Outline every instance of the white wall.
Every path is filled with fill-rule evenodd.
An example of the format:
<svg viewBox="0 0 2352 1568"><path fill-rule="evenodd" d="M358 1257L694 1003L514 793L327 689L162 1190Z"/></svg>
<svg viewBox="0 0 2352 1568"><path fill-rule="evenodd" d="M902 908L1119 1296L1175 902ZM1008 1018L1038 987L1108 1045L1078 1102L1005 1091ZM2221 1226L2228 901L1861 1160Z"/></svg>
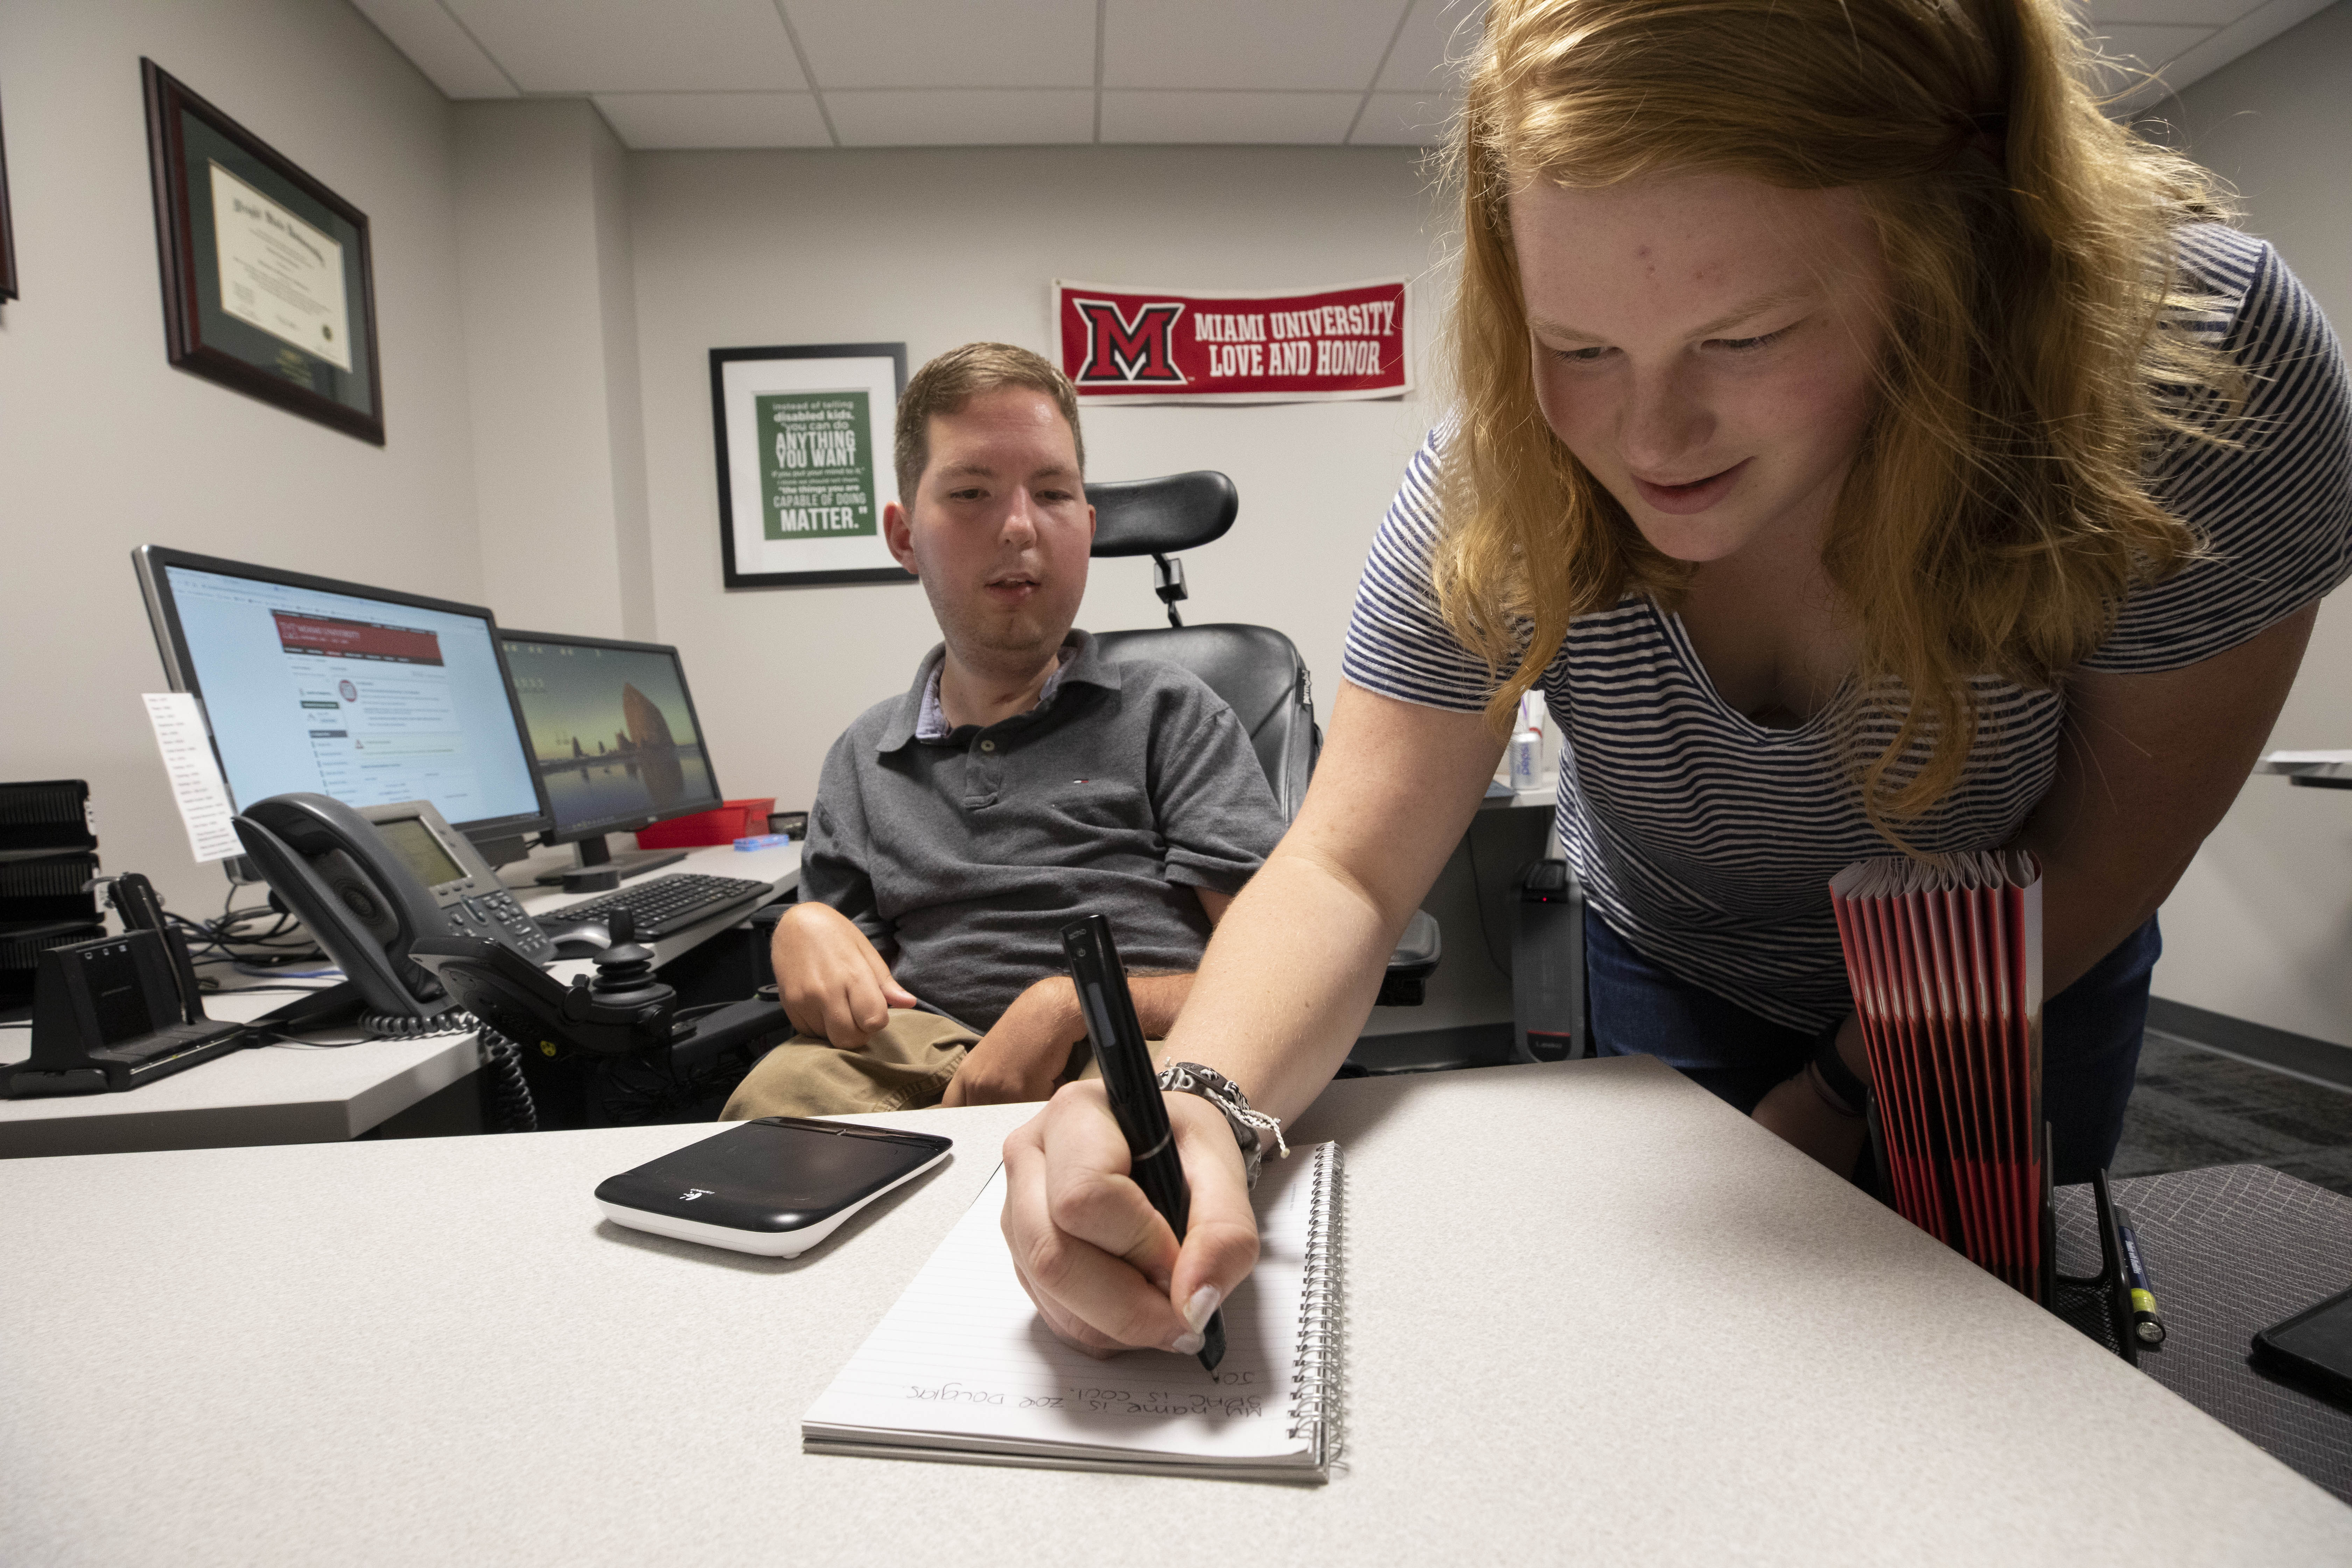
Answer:
<svg viewBox="0 0 2352 1568"><path fill-rule="evenodd" d="M1048 284L1055 279L1209 289L1325 285L1430 269L1443 223L1410 151L1384 149L1081 149L638 154L632 195L650 505L661 634L683 649L724 786L730 795L775 795L782 808L807 805L825 748L860 710L901 690L937 634L919 587L898 585L722 590L707 351L719 346L905 341L911 368L955 344L987 337L1050 353ZM1233 533L1185 558L1192 590L1187 620L1264 623L1287 632L1301 647L1325 704L1336 689L1347 612L1365 549L1432 408L1419 393L1402 401L1243 407L1087 407L1083 417L1091 478L1118 479L1206 467L1233 475L1243 502ZM1146 560L1097 562L1079 625L1104 629L1164 623ZM1442 289L1417 282L1411 300L1422 358Z"/></svg>
<svg viewBox="0 0 2352 1568"><path fill-rule="evenodd" d="M476 482L487 595L503 625L531 630L651 639L655 626L650 543L646 536L634 292L627 239L625 153L594 109L583 100L470 102L456 107L462 294L475 448L485 455Z"/></svg>
<svg viewBox="0 0 2352 1568"><path fill-rule="evenodd" d="M193 865L138 698L163 683L128 555L150 542L470 600L481 591L459 312L450 106L352 8L318 0L0 0L0 94L23 298L0 309L0 776L89 780L106 866L147 871L179 908L217 909L226 886L217 868ZM365 212L372 221L387 443L382 449L170 367L166 363L139 63L145 54Z"/></svg>
<svg viewBox="0 0 2352 1568"><path fill-rule="evenodd" d="M2156 994L2352 1047L2352 793L2290 786L2284 778L2258 775L2250 781L2162 910L2167 952L2155 975ZM2314 295L2341 337L2352 331L2352 5L2342 2L2190 87L2165 110L2187 151L2240 191L2248 229L2271 240ZM2340 591L2324 605L2298 680L2269 742L2272 749L2352 748L2352 591Z"/></svg>

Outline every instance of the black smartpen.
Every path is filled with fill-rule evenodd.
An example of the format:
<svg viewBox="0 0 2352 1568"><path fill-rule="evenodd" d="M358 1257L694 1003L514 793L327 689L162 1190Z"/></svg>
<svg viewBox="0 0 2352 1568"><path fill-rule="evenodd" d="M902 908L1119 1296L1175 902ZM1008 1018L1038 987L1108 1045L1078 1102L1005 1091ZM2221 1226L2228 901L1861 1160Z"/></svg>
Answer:
<svg viewBox="0 0 2352 1568"><path fill-rule="evenodd" d="M1095 1057L1100 1067L1110 1107L1130 1150L1130 1175L1169 1225L1179 1244L1186 1237L1190 1194L1147 1046L1107 918L1096 913L1065 926L1060 932ZM1203 1344L1198 1360L1213 1373L1226 1350L1221 1309L1202 1327Z"/></svg>

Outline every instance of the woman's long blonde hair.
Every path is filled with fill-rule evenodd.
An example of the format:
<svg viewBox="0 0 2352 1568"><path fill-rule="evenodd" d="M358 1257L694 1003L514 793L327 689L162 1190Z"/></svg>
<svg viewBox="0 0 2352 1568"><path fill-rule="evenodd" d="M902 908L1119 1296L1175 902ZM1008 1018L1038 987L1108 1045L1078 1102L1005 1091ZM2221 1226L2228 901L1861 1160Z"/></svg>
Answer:
<svg viewBox="0 0 2352 1568"><path fill-rule="evenodd" d="M1436 589L1454 630L1508 678L1488 710L1498 727L1554 655L1573 616L1609 608L1636 588L1674 605L1690 568L1648 546L1617 502L1553 436L1538 406L1507 197L1526 181L1592 188L1652 174L1729 172L1790 189L1854 188L1865 202L1893 281L1877 405L1830 521L1822 557L1860 647L1845 704L1863 806L1890 839L1955 785L1978 736L1974 676L2047 688L2105 639L2126 589L2178 569L2198 548L2190 530L2148 493L2143 469L2157 440L2188 425L2184 388L2236 397L2228 366L2165 321L2187 303L2173 277L2174 230L2218 213L2201 171L2105 119L2083 82L2084 52L2051 0L1496 0L1488 8L1450 160L1464 202L1464 255L1451 342L1461 410L1445 455Z"/></svg>

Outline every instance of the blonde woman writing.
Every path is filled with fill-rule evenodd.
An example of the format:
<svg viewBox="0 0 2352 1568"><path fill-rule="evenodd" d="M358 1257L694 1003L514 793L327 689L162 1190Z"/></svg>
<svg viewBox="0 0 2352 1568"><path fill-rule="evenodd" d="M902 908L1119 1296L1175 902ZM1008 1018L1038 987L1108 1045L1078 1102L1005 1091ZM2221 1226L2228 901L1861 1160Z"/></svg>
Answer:
<svg viewBox="0 0 2352 1568"><path fill-rule="evenodd" d="M2293 680L2320 598L2352 571L2347 392L2339 349L2305 292L2269 247L2219 224L2200 173L2099 114L2059 7L2043 0L1504 0L1489 7L1456 152L1465 241L1452 338L1460 407L1413 459L1365 567L1327 749L1300 818L1217 931L1166 1054L1212 1068L1261 1113L1302 1111L1342 1060L1369 1009L1388 949L1474 812L1519 693L1538 688L1566 738L1558 811L1567 854L1588 890L1591 1029L1600 1052L1655 1054L1841 1172L1859 1154L1861 1054L1824 883L1856 858L2021 845L2044 860L2046 1096L2061 1182L2109 1160L2133 1079L2162 900L2243 781ZM1077 1084L1008 1142L1007 1240L1031 1292L1055 1331L1086 1345L1192 1347L1200 1322L1255 1260L1239 1129L1202 1094L1168 1094L1193 1192L1182 1249L1125 1177L1127 1151L1095 1085Z"/></svg>

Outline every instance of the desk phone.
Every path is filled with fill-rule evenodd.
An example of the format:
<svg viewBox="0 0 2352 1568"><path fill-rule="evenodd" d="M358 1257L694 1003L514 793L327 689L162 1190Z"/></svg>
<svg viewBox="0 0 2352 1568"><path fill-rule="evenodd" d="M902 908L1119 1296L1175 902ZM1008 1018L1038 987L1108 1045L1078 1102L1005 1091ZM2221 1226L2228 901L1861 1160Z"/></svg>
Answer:
<svg viewBox="0 0 2352 1568"><path fill-rule="evenodd" d="M492 940L542 965L555 959L555 944L524 911L474 846L447 823L428 801L416 801L360 808L359 815L373 826L397 861L412 872L446 920L450 934Z"/></svg>

